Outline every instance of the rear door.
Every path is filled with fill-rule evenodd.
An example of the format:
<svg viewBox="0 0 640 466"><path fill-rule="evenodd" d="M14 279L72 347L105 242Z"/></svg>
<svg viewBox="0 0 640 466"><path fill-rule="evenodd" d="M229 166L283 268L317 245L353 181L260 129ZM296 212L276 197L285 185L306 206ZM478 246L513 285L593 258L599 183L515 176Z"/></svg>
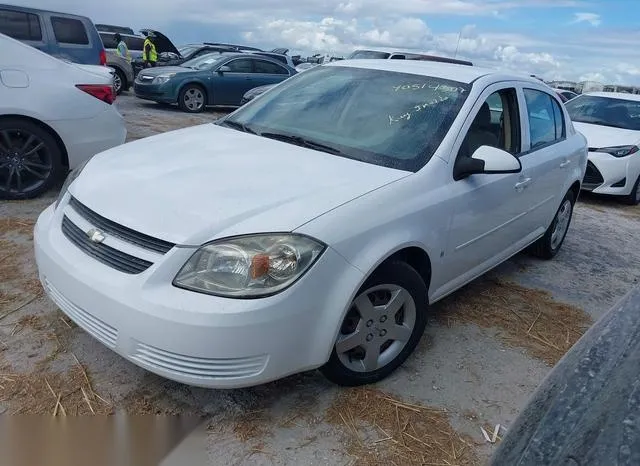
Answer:
<svg viewBox="0 0 640 466"><path fill-rule="evenodd" d="M519 91L523 107L522 116L526 130L523 145L524 150L520 157L523 169L526 174L522 193L528 206L528 212L526 217L527 229L530 234L543 234L552 220L564 194L563 189L566 183L567 175L572 163L577 163L571 156L572 152L571 143L566 137L566 124L560 104L553 94L536 85L526 83Z"/></svg>
<svg viewBox="0 0 640 466"><path fill-rule="evenodd" d="M258 59L254 59L254 79L256 83L255 87L270 84L277 84L290 76L290 72L283 66L277 63L270 61Z"/></svg>
<svg viewBox="0 0 640 466"><path fill-rule="evenodd" d="M36 14L24 12L18 9L0 8L0 33L30 45L46 53L50 53L50 48L47 41L46 32L42 26L41 17Z"/></svg>

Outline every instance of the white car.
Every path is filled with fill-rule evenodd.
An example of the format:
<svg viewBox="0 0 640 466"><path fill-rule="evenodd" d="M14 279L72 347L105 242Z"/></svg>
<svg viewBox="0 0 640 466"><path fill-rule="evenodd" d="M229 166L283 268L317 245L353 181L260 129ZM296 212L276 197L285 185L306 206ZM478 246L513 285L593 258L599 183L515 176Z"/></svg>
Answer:
<svg viewBox="0 0 640 466"><path fill-rule="evenodd" d="M104 66L90 65L78 65L55 58L21 42L0 34L0 199L25 199L39 196L64 177L68 170L76 167L98 153L123 143L126 137L125 121L113 104L115 99L112 70Z"/></svg>
<svg viewBox="0 0 640 466"><path fill-rule="evenodd" d="M541 258L555 257L564 241L586 167L587 147L552 90L535 79L464 66L421 61L363 60L335 62L297 75L217 122L154 136L100 154L70 175L57 202L41 213L35 228L35 251L42 285L59 308L97 339L137 365L171 379L197 386L226 388L256 385L316 367L337 384L356 385L379 381L397 368L414 350L423 333L431 305L530 245ZM493 125L487 100L503 110L503 118Z"/></svg>
<svg viewBox="0 0 640 466"><path fill-rule="evenodd" d="M587 169L582 189L596 193L619 196L628 204L635 205L640 204L640 95L601 92L580 95L565 104L577 130L581 132L588 140L589 152Z"/></svg>

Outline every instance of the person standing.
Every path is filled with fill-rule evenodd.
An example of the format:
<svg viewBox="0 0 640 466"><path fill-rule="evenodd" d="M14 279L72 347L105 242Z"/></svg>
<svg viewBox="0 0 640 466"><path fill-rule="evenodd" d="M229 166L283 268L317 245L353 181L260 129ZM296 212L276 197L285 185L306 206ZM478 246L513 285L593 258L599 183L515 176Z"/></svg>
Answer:
<svg viewBox="0 0 640 466"><path fill-rule="evenodd" d="M131 56L127 45L125 41L124 41L119 33L115 33L114 38L117 44L116 50L116 54L121 57L126 58L127 62L131 63Z"/></svg>
<svg viewBox="0 0 640 466"><path fill-rule="evenodd" d="M153 35L150 34L146 36L143 47L143 53L142 57L145 67L155 67L157 62L158 57Z"/></svg>

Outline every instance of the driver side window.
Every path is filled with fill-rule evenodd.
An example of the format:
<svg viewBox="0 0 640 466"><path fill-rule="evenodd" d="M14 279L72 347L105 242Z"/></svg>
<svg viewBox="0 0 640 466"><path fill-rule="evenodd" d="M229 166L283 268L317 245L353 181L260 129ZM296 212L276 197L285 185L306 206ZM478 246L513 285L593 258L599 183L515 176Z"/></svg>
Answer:
<svg viewBox="0 0 640 466"><path fill-rule="evenodd" d="M516 155L521 151L520 122L516 88L498 90L489 96L479 109L462 143L458 157L471 157L478 148L485 145L501 149Z"/></svg>

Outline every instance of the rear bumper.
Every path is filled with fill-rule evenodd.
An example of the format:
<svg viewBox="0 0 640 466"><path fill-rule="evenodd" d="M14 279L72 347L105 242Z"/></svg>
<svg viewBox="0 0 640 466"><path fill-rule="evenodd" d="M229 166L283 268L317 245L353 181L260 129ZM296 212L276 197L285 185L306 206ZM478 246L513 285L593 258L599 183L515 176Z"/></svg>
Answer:
<svg viewBox="0 0 640 466"><path fill-rule="evenodd" d="M107 106L104 110L91 118L67 120L44 121L54 129L64 143L67 152L70 170L99 153L122 144L126 141L127 132L125 120L118 110L116 104Z"/></svg>

